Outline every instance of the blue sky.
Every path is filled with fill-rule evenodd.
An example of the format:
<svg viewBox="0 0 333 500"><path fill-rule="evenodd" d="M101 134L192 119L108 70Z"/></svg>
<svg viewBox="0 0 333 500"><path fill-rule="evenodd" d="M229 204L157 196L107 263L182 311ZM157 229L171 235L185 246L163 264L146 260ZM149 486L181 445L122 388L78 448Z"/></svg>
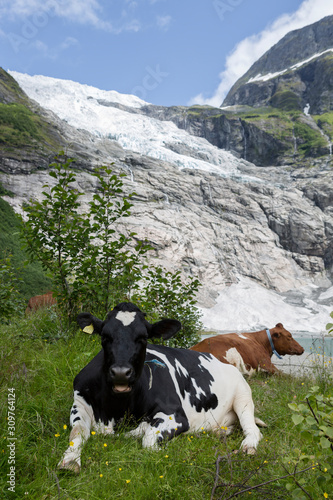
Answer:
<svg viewBox="0 0 333 500"><path fill-rule="evenodd" d="M333 13L333 2L329 0L147 0L0 0L0 67L33 75L37 74L76 81L103 89L134 94L151 103L167 106L197 103L219 106L230 87L251 65L258 58L290 30L300 28Z"/></svg>

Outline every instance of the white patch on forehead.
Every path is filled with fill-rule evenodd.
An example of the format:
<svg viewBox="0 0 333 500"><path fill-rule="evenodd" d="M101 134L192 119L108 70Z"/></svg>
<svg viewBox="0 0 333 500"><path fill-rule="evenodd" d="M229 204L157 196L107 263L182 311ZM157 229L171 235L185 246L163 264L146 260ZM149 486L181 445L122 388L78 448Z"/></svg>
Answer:
<svg viewBox="0 0 333 500"><path fill-rule="evenodd" d="M135 319L136 313L135 311L131 312L127 311L119 311L116 316L116 320L117 319L122 322L123 325L126 326L130 325Z"/></svg>

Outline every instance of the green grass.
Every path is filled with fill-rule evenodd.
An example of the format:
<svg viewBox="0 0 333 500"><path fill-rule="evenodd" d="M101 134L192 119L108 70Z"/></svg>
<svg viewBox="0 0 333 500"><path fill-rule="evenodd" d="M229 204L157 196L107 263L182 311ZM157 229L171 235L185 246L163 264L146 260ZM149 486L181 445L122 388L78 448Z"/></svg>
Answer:
<svg viewBox="0 0 333 500"><path fill-rule="evenodd" d="M122 430L117 436L92 436L85 445L82 454L82 470L79 476L58 471L57 464L68 445L70 408L72 404L72 385L74 377L101 348L98 336L89 336L75 329L69 332L53 308L0 327L1 403L0 461L2 499L63 499L100 500L105 499L154 500L158 499L183 500L209 499L216 479L215 499L233 498L237 491L276 479L276 481L242 494L236 498L271 499L289 499L284 479L277 479L286 474L282 460L297 448L310 455L314 452L311 442L303 442L293 425L288 402L301 401L315 381L305 377L298 379L287 376L273 376L257 375L250 380L257 416L265 421L269 427L262 429L263 436L255 457L232 452L238 449L243 438L239 428L229 437L202 432L179 436L155 451L143 449L139 439L126 438ZM16 493L7 491L8 455L8 436L7 417L9 388L14 388L16 397L15 405L16 443L15 455ZM331 386L331 368L316 381L325 393ZM291 473L294 467L285 462ZM311 468L304 476L314 474ZM219 460L218 475L216 464Z"/></svg>
<svg viewBox="0 0 333 500"><path fill-rule="evenodd" d="M27 259L27 254L22 248L22 243L20 239L20 230L21 224L20 220L10 205L0 197L0 259L9 254L13 254L13 264L15 268L21 270L17 273L22 279L19 285L19 291L22 297L25 301L32 296L48 291L51 287L51 281L44 273L40 264L36 262L24 266L23 264ZM5 194L3 189L0 182L0 190Z"/></svg>

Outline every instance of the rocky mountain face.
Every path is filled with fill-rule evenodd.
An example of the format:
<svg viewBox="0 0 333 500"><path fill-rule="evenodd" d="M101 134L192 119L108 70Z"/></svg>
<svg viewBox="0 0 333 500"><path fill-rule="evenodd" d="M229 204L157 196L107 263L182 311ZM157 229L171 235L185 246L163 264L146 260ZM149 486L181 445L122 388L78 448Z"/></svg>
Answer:
<svg viewBox="0 0 333 500"><path fill-rule="evenodd" d="M131 217L124 222L126 229L137 232L137 239L147 239L154 249L151 258L169 269L182 268L184 275L198 275L203 285L199 298L199 305L212 308L219 294L245 280L285 300L299 311L294 317L300 331L306 329L309 320L321 311L328 315L331 309L333 257L333 172L328 140L329 126L326 139L322 134L325 115L321 115L321 124L303 111L287 113L279 108L266 107L254 109L246 103L226 109L196 106L165 108L144 103L134 104L111 97L96 98L86 90L82 98L76 88L77 110L94 103L94 112L102 114L110 123L110 134L90 128L76 118L77 126L70 124L69 120L31 100L12 77L0 70L0 183L14 195L4 197L18 213L30 195L41 197L42 185L53 180L48 175L48 165L55 153L64 148L68 155L76 158L78 188L86 193L84 203L94 194L95 180L89 173L97 165L114 162L114 170L126 172L125 189L136 193ZM228 310L221 307L216 328L231 327ZM129 143L125 135L134 136L140 126L149 140L143 147L136 139ZM276 322L285 320L283 308L276 312ZM253 319L252 329L262 325L259 319ZM256 305L265 309L264 299ZM251 284L245 290L251 296ZM118 134L111 132L114 123Z"/></svg>
<svg viewBox="0 0 333 500"><path fill-rule="evenodd" d="M310 105L311 114L322 114L333 110L333 102L332 98L333 86L333 16L328 16L317 22L301 29L290 32L253 64L246 74L241 77L233 86L221 106L227 106L241 104L257 107L269 105L276 107L280 107L303 110L305 106Z"/></svg>

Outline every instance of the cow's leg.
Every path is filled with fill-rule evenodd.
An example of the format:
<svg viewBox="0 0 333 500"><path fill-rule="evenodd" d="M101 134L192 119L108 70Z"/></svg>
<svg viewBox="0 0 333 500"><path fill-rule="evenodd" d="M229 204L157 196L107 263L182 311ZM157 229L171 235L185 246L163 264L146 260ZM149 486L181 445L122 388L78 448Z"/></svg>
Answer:
<svg viewBox="0 0 333 500"><path fill-rule="evenodd" d="M262 357L258 365L258 366L257 370L260 371L273 374L275 373L279 373L280 371L272 362L270 357L267 353L264 358Z"/></svg>
<svg viewBox="0 0 333 500"><path fill-rule="evenodd" d="M84 443L89 437L91 428L95 422L92 407L75 391L74 398L74 402L71 410L70 421L72 428L69 439L70 445L65 452L63 457L57 466L61 469L71 470L76 473L80 472L81 464L81 448Z"/></svg>
<svg viewBox="0 0 333 500"><path fill-rule="evenodd" d="M254 406L252 398L251 390L245 380L243 380L246 385L243 384L239 387L234 400L233 409L236 413L245 436L245 439L242 441L241 446L242 450L248 454L254 454L259 442L262 437L258 427L257 427L254 415Z"/></svg>
<svg viewBox="0 0 333 500"><path fill-rule="evenodd" d="M136 437L142 437L142 443L143 447L157 449L159 443L165 439L170 439L177 435L187 431L189 427L189 425L185 415L166 414L162 412L158 412L154 417L151 422L141 422L136 429L127 433L127 436Z"/></svg>

